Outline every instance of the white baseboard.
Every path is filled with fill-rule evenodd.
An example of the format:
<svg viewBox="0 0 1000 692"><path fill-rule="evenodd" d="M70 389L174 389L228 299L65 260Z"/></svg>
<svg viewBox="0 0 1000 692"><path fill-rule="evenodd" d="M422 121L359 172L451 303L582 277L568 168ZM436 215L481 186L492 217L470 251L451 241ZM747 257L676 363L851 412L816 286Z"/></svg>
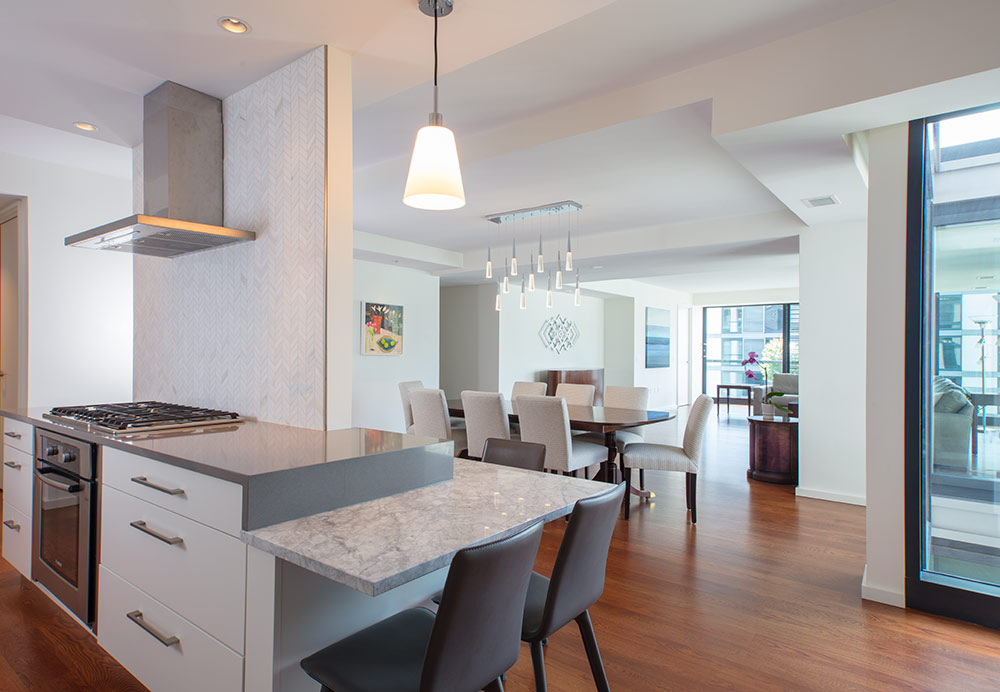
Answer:
<svg viewBox="0 0 1000 692"><path fill-rule="evenodd" d="M796 495L802 497L851 504L855 505L866 506L866 498L862 496L834 493L826 491L800 487L796 487Z"/></svg>
<svg viewBox="0 0 1000 692"><path fill-rule="evenodd" d="M868 584L867 575L867 565L866 565L862 581L861 594L863 599L877 602L901 608L905 608L905 594L898 591L873 586Z"/></svg>

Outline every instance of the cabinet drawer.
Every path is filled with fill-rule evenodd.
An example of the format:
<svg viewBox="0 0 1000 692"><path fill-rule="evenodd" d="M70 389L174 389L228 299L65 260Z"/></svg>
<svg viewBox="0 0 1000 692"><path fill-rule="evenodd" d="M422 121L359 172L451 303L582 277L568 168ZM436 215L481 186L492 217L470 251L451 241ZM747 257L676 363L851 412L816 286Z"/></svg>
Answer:
<svg viewBox="0 0 1000 692"><path fill-rule="evenodd" d="M243 658L162 604L133 586L102 565L100 572L98 627L98 643L152 692L176 692L180 690L202 690L216 692L241 692L243 685Z"/></svg>
<svg viewBox="0 0 1000 692"><path fill-rule="evenodd" d="M32 527L30 518L25 514L10 506L5 502L3 508L3 523L0 527L3 537L2 556L27 578L31 578Z"/></svg>
<svg viewBox="0 0 1000 692"><path fill-rule="evenodd" d="M232 483L105 446L103 450L103 484L114 488L235 536L239 537L242 524L242 487Z"/></svg>
<svg viewBox="0 0 1000 692"><path fill-rule="evenodd" d="M246 546L238 539L106 486L102 498L102 564L238 652L243 651L246 579Z"/></svg>
<svg viewBox="0 0 1000 692"><path fill-rule="evenodd" d="M4 503L9 504L23 513L30 516L32 507L32 481L33 460L32 456L9 445L4 445L3 454L3 477Z"/></svg>
<svg viewBox="0 0 1000 692"><path fill-rule="evenodd" d="M3 438L5 443L17 449L30 455L33 454L33 426L23 422L9 418L3 418Z"/></svg>

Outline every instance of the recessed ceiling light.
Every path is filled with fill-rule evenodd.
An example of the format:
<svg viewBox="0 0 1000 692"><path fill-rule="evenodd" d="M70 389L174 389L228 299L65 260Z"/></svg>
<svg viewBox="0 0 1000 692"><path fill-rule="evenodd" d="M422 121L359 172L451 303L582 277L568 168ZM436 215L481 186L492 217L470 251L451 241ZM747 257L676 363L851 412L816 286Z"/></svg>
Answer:
<svg viewBox="0 0 1000 692"><path fill-rule="evenodd" d="M86 131L96 131L99 129L96 125L86 122L78 121L73 123L76 128Z"/></svg>
<svg viewBox="0 0 1000 692"><path fill-rule="evenodd" d="M977 276L978 280L994 280L997 278L996 275L984 275L980 276Z"/></svg>
<svg viewBox="0 0 1000 692"><path fill-rule="evenodd" d="M825 196L802 199L802 201L808 208L813 208L836 205L841 203L835 195L825 195Z"/></svg>
<svg viewBox="0 0 1000 692"><path fill-rule="evenodd" d="M983 290L987 288L987 286L976 286L975 285L974 290Z"/></svg>
<svg viewBox="0 0 1000 692"><path fill-rule="evenodd" d="M601 269L602 269L604 265L594 265L592 268L596 270Z"/></svg>
<svg viewBox="0 0 1000 692"><path fill-rule="evenodd" d="M250 32L251 28L249 24L239 18L233 17L219 17L218 22L219 26L230 33L238 34L242 34Z"/></svg>

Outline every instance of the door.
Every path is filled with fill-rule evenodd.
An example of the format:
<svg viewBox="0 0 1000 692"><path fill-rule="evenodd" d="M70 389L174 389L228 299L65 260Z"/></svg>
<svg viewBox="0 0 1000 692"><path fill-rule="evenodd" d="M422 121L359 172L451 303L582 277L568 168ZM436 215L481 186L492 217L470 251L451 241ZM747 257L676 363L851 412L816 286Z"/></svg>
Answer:
<svg viewBox="0 0 1000 692"><path fill-rule="evenodd" d="M677 406L690 405L691 329L691 319L692 307L678 306L678 323L677 336L678 350L677 359L678 363L677 370Z"/></svg>
<svg viewBox="0 0 1000 692"><path fill-rule="evenodd" d="M1000 105L911 122L909 162L906 393L906 488L907 546L906 605L1000 628L1000 360L1000 129Z"/></svg>

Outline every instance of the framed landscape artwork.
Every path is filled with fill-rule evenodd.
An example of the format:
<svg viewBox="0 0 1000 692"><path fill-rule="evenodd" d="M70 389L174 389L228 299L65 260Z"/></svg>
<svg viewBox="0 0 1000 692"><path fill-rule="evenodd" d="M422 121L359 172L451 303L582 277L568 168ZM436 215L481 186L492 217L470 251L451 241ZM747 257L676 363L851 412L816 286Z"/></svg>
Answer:
<svg viewBox="0 0 1000 692"><path fill-rule="evenodd" d="M392 305L381 303L363 302L362 307L362 333L363 337L362 354L367 355L401 355L403 351L403 307L398 305Z"/></svg>
<svg viewBox="0 0 1000 692"><path fill-rule="evenodd" d="M671 311L667 309L646 307L645 355L645 368L665 368L670 367L670 337Z"/></svg>

